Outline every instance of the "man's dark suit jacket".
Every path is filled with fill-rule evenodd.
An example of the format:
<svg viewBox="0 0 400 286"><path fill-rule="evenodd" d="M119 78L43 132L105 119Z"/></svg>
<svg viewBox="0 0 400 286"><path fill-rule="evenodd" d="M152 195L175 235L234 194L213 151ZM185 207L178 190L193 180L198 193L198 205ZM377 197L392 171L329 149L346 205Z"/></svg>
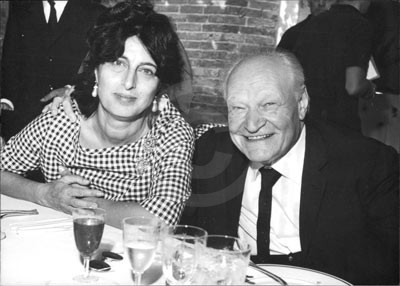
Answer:
<svg viewBox="0 0 400 286"><path fill-rule="evenodd" d="M315 269L338 276L355 284L397 284L399 272L399 167L398 154L391 148L374 140L319 124L306 123L306 145L301 194L300 211L300 222L301 260L285 261L289 264ZM215 128L205 133L197 142L194 160L193 193L184 212L181 223L196 225L205 229L211 234L237 235L243 188L249 161L233 144L226 128Z"/></svg>
<svg viewBox="0 0 400 286"><path fill-rule="evenodd" d="M87 32L94 24L99 14L106 8L89 0L69 0L59 20L54 37L50 37L43 9L42 1L10 1L10 10L3 47L2 62L2 80L1 97L10 99L15 107L15 111L3 111L1 116L2 122L2 135L7 139L18 132L28 123L41 113L44 104L40 102L40 99L54 89L70 84L72 79L76 74L88 50L86 40Z"/></svg>

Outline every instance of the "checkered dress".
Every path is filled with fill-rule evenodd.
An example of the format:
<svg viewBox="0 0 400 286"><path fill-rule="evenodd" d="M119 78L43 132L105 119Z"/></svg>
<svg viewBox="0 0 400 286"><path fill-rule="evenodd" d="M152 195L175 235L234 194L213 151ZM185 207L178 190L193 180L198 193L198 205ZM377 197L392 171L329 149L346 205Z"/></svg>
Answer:
<svg viewBox="0 0 400 286"><path fill-rule="evenodd" d="M81 117L75 105L74 110L79 119L75 122L70 121L62 110L55 118L50 112L41 115L33 121L17 135L9 140L1 155L1 169L22 175L31 170L41 168L47 182L60 179L59 166L65 166L74 174L82 176L90 181L90 187L105 192L105 199L117 201L134 201L169 224L174 224L178 222L185 203L191 192L190 184L192 167L191 162L194 145L194 137L192 128L184 120L179 113L169 101L159 115L150 131L138 141L130 144L99 149L93 149L83 148L79 143L79 137Z"/></svg>

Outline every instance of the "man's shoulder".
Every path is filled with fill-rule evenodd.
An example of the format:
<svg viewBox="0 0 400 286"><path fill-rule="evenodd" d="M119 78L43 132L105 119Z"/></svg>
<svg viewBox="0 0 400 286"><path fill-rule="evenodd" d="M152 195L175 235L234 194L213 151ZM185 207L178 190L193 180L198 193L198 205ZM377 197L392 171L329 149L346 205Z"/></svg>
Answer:
<svg viewBox="0 0 400 286"><path fill-rule="evenodd" d="M229 146L234 146L230 136L228 126L221 124L203 124L195 127L196 145L196 149L205 149L209 151L226 150L230 150Z"/></svg>
<svg viewBox="0 0 400 286"><path fill-rule="evenodd" d="M214 159L219 156L226 158L227 155L230 159L232 156L239 157L236 155L243 156L240 152L236 147L232 141L229 132L228 127L223 125L219 126L215 126L206 130L201 136L196 138L195 145L195 152L194 161L198 164L204 164ZM199 132L199 127L197 127L195 132Z"/></svg>
<svg viewBox="0 0 400 286"><path fill-rule="evenodd" d="M69 5L73 6L75 11L77 10L81 13L74 13L75 16L79 16L79 14L85 18L83 19L89 20L87 21L92 22L96 20L98 16L104 12L107 8L104 6L100 4L93 1L70 0L69 0L70 1Z"/></svg>
<svg viewBox="0 0 400 286"><path fill-rule="evenodd" d="M397 153L395 149L377 140L365 136L360 133L344 127L339 127L320 122L309 120L306 125L307 127L307 133L313 137L319 136L326 148L329 156L336 159L345 157L349 160L352 158L359 158L362 160L367 160L377 156L391 156L396 157Z"/></svg>

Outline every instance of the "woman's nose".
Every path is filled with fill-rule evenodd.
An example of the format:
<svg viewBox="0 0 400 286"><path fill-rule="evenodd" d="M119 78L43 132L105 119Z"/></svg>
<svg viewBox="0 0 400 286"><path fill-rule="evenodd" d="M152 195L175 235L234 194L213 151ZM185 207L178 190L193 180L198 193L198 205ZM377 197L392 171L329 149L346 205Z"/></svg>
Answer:
<svg viewBox="0 0 400 286"><path fill-rule="evenodd" d="M136 84L137 78L136 71L134 70L128 70L126 73L124 80L124 87L128 90L136 88Z"/></svg>

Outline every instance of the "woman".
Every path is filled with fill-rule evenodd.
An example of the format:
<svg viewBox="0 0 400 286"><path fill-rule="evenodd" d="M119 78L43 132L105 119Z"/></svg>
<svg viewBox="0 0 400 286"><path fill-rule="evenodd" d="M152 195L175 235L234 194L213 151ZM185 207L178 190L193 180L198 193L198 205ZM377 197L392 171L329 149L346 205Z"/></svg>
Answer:
<svg viewBox="0 0 400 286"><path fill-rule="evenodd" d="M17 135L9 140L1 155L1 189L3 194L27 200L69 213L75 208L98 207L106 209L108 216L107 223L119 227L122 218L139 214L158 217L170 225L177 222L186 201L190 194L191 162L193 147L193 131L171 104L166 95L158 95L159 90L180 81L181 63L177 36L166 16L157 13L148 5L137 5L123 2L118 4L101 15L88 37L90 49L84 75L80 83L75 85L73 110L78 120L70 121L63 110L54 118L50 112L42 114ZM41 168L46 180L44 184L31 181L23 177L26 171ZM164 97L165 106L158 111L158 99Z"/></svg>

